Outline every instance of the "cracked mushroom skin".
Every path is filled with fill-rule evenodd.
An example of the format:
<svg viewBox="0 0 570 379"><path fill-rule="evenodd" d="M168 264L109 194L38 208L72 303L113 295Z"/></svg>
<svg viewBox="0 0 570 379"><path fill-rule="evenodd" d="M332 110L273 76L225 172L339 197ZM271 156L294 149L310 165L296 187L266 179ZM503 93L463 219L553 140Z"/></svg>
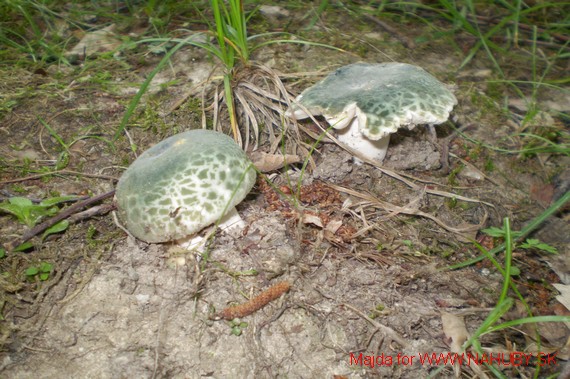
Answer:
<svg viewBox="0 0 570 379"><path fill-rule="evenodd" d="M131 234L144 242L155 243L179 240L194 234L235 211L235 206L243 200L255 183L256 173L251 162L244 152L230 137L215 131L199 129L185 132L169 137L142 153L128 168L121 177L117 185L115 197L119 219Z"/></svg>
<svg viewBox="0 0 570 379"><path fill-rule="evenodd" d="M338 130L338 140L367 158L379 162L383 161L387 151L390 135L402 127L412 129L417 125L427 124L431 125L440 124L446 121L457 100L451 91L441 82L421 68L413 65L393 62L376 64L358 63L342 67L332 73L320 82L302 92L297 98L295 103L287 110L286 115L296 119L302 119L314 115L322 115L332 127Z"/></svg>

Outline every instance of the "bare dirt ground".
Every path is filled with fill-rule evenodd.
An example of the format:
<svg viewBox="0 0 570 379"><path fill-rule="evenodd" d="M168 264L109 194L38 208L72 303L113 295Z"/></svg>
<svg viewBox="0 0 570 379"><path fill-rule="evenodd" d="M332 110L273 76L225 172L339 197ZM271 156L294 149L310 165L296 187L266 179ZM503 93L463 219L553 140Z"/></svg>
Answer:
<svg viewBox="0 0 570 379"><path fill-rule="evenodd" d="M297 166L274 172L270 179L288 193L301 183L298 200L279 194L261 180L238 209L248 226L241 237L218 234L206 259L165 244L148 244L132 239L115 225L110 214L97 215L72 224L64 233L33 241L35 248L28 252L9 252L0 260L2 297L0 376L7 378L104 378L287 377L292 378L455 377L454 365L422 362L424 356L450 352L461 328L450 328L451 320L464 320L467 331L473 333L495 306L504 278L487 260L453 272L444 268L480 255L472 240L490 249L500 242L481 234L483 228L502 225L503 217L510 217L513 230L519 230L569 189L568 156L507 154L487 148L455 132L449 123L438 127L436 142L421 128L393 137L384 168L401 174L412 186L371 165L355 165L350 155L331 142L320 143L305 174ZM111 190L124 169L135 157L125 136L108 145L134 92L162 56L138 51L121 59L107 59L105 70L97 71L84 62L72 67L54 66L34 71L17 67L1 72L4 89L13 87L17 104L1 115L0 134L1 196L19 195L38 200L59 195L97 195ZM330 9L306 38L327 34L324 43L337 43L351 54L307 46L281 45L260 50L253 58L284 73L324 73L349 62L401 61L421 66L444 82L453 83L459 103L454 112L455 123L467 136L483 144L517 150L522 142L509 136L517 133L524 104L513 102L507 114L490 94L488 62L483 57L457 73L463 55L441 41L425 42L410 50L384 29ZM197 84L206 78L214 63L198 48L182 49L158 76L131 123L128 131L139 152L174 133L199 127L202 118ZM559 256L518 249L513 258L521 273L513 279L535 315L569 314L557 301L553 283L568 284L570 231L567 213L558 212L533 236L559 249ZM539 378L562 371L568 358L568 328L562 323L547 323L489 333L480 340L487 353L525 352L531 354L558 352L558 359L540 368ZM290 283L292 289L260 310L237 321L216 320L213 316L229 305L243 303L282 280ZM539 106L545 113L535 126L568 131L568 123L554 111L570 111L569 93L546 88L540 92ZM12 216L0 213L1 243L7 243L26 231ZM285 82L294 96L322 76L300 74ZM508 377L529 377L536 371L536 358L526 365L499 368ZM54 266L48 280L25 276L25 270L46 261ZM62 150L55 133L69 145L68 163L60 173L52 173ZM487 369L463 365L459 369L465 377L492 375ZM426 32L417 25L399 30L410 41ZM518 301L503 320L526 317L525 309ZM551 75L559 75L569 68L567 63L555 65ZM508 66L519 78L529 75L525 68ZM278 29L284 21L260 20ZM465 201L446 195L452 193L470 200Z"/></svg>

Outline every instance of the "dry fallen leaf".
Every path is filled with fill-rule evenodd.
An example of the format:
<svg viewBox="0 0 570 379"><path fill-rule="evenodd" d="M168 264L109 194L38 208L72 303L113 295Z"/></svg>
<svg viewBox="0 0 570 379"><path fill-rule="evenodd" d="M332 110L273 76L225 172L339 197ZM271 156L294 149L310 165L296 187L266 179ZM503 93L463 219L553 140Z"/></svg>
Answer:
<svg viewBox="0 0 570 379"><path fill-rule="evenodd" d="M273 171L292 164L297 163L301 161L300 157L296 155L286 154L287 155L277 154L270 154L258 151L255 151L248 154L250 158L253 162L255 167L261 171L265 173Z"/></svg>
<svg viewBox="0 0 570 379"><path fill-rule="evenodd" d="M450 351L453 353L461 354L463 344L468 340L470 336L465 324L463 318L457 316L443 311L441 315L443 331L446 337L451 340L450 344ZM470 367L479 378L489 378L477 365L471 365ZM454 368L455 375L458 379L460 375L461 366L455 363Z"/></svg>
<svg viewBox="0 0 570 379"><path fill-rule="evenodd" d="M557 283L552 284L560 293L560 295L556 296L556 299L562 304L569 310L570 310L570 285L566 285ZM570 323L566 322L566 326L570 329Z"/></svg>
<svg viewBox="0 0 570 379"><path fill-rule="evenodd" d="M302 220L303 224L311 224L321 228L323 228L323 225L320 217L317 215L308 212L304 212L302 216Z"/></svg>
<svg viewBox="0 0 570 379"><path fill-rule="evenodd" d="M342 225L342 220L331 220L326 226L325 230L329 232L334 235Z"/></svg>
<svg viewBox="0 0 570 379"><path fill-rule="evenodd" d="M463 318L454 315L446 312L442 312L441 319L442 317L442 325L444 334L451 340L450 347L451 352L457 353L461 352L463 343L469 338L469 334L466 328Z"/></svg>

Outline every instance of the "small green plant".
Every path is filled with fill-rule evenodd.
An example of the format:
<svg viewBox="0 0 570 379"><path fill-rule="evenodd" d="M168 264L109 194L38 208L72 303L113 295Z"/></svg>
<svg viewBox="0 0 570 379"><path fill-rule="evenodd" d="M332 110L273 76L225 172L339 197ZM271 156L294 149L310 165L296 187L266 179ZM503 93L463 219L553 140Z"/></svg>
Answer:
<svg viewBox="0 0 570 379"><path fill-rule="evenodd" d="M58 222L50 227L46 229L42 235L42 242L49 235L64 232L69 226L69 221L67 220L63 220Z"/></svg>
<svg viewBox="0 0 570 379"><path fill-rule="evenodd" d="M453 197L446 199L446 203L449 209L453 209L458 205L458 201L456 197Z"/></svg>
<svg viewBox="0 0 570 379"><path fill-rule="evenodd" d="M93 248L97 246L99 242L95 238L96 233L97 235L97 230L93 225L89 225L85 235L85 239L86 239L88 245Z"/></svg>
<svg viewBox="0 0 570 379"><path fill-rule="evenodd" d="M0 204L0 211L9 213L16 217L18 221L30 227L35 226L42 218L54 216L59 210L57 205L77 199L75 196L61 196L45 199L39 203L35 204L29 199L21 197L12 197Z"/></svg>
<svg viewBox="0 0 570 379"><path fill-rule="evenodd" d="M447 181L449 185L454 186L458 185L457 175L463 170L465 166L463 165L459 165L453 169L448 175L447 177Z"/></svg>
<svg viewBox="0 0 570 379"><path fill-rule="evenodd" d="M490 157L486 157L485 160L484 168L485 172L493 172L495 169L495 165L494 161Z"/></svg>
<svg viewBox="0 0 570 379"><path fill-rule="evenodd" d="M518 247L527 250L539 250L554 254L558 253L556 248L545 243L540 242L538 239L526 239L524 242L517 246ZM483 229L482 232L490 236L498 238L505 238L506 232L504 228L490 227L492 228ZM511 230L511 234L515 239L522 233L518 232L512 232Z"/></svg>
<svg viewBox="0 0 570 379"><path fill-rule="evenodd" d="M36 266L31 266L26 269L25 274L28 279L33 281L39 279L40 281L44 281L48 280L53 270L53 266L51 263L43 262Z"/></svg>
<svg viewBox="0 0 570 379"><path fill-rule="evenodd" d="M526 239L525 243L521 243L519 247L523 249L532 250L534 249L543 251L554 254L557 254L558 252L556 248L552 246L545 243L540 242L538 239Z"/></svg>
<svg viewBox="0 0 570 379"><path fill-rule="evenodd" d="M370 312L368 315L371 319L375 319L379 317L385 311L386 307L384 304L377 304Z"/></svg>
<svg viewBox="0 0 570 379"><path fill-rule="evenodd" d="M231 329L231 334L236 336L240 336L243 332L243 330L247 328L249 323L238 320L240 319L235 319L229 322Z"/></svg>
<svg viewBox="0 0 570 379"><path fill-rule="evenodd" d="M16 217L20 222L32 228L37 224L45 217L51 217L56 215L60 209L57 205L66 202L78 199L74 196L60 196L46 199L37 204L26 198L18 197L13 197L6 201L0 203L0 212L4 212L9 213ZM65 231L69 226L69 221L65 220L61 220L45 230L42 235L42 241L49 235ZM32 243L28 241L12 248L14 252L27 250L33 247ZM1 257L6 252L0 252Z"/></svg>
<svg viewBox="0 0 570 379"><path fill-rule="evenodd" d="M65 43L53 22L56 16L55 12L50 10L51 6L44 4L45 2L38 2L31 0L9 0L0 5L0 21L4 24L10 24L14 28L6 27L0 28L0 43L7 47L26 54L35 62L57 60L65 64L69 64L62 52L63 47ZM21 21L19 25L14 23L13 20L17 20ZM41 24L46 25L46 30L42 30Z"/></svg>
<svg viewBox="0 0 570 379"><path fill-rule="evenodd" d="M538 154L554 154L570 156L570 133L564 132L561 134L562 138L559 142L554 142L542 137L525 133L520 133L508 136L505 140L520 137L525 138L526 142L526 145L519 149L510 149L502 148L484 143L460 132L462 137L474 143L480 144L481 146L494 151L507 154L520 154L525 157L532 156Z"/></svg>

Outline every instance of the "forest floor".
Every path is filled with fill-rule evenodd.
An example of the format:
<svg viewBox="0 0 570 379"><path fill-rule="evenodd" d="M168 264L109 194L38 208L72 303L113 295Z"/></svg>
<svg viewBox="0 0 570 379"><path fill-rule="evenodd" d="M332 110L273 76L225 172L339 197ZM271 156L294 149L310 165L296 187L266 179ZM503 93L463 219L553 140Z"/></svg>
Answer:
<svg viewBox="0 0 570 379"><path fill-rule="evenodd" d="M449 267L480 256L503 243L507 217L512 231L521 231L570 190L569 124L570 92L564 86L569 67L567 42L532 43L532 33L522 27L519 46L503 47L495 65L482 48L461 67L478 39L423 9L372 14L362 5L360 13L335 3L318 13L311 5L289 5L259 11L248 21L252 33L286 31L307 40L334 46L344 51L309 45L282 43L257 49L251 59L279 72L292 98L336 68L354 62L403 62L418 65L453 88L458 101L450 121L436 127L435 141L423 127L395 134L383 165L355 164L351 155L327 138L318 143L304 131L316 130L309 121L299 123L300 143L316 148L307 155L290 140L283 147L309 160L305 171L293 164L260 178L252 193L237 207L248 228L238 237L218 233L206 257L165 244L147 244L129 237L116 225L109 210L113 199L102 200L99 213L68 224L59 232L33 238L26 251L0 251L0 377L64 377L83 378L288 377L293 378L452 377L461 372L466 376L547 377L568 368L570 331L563 322L529 323L484 334L477 339L487 357L502 357L493 373L485 364L455 364L431 359L453 352L490 317L492 324L534 316L569 316L554 285L570 286L570 226L567 206L561 208L512 248L510 279L509 307L501 311L498 304L506 277L488 258L451 271ZM208 105L217 62L199 47L182 47L155 77L129 121L127 132L114 139L127 107L141 85L164 56L165 46L157 43L132 44L157 28L141 9L127 9L130 22L85 15L83 21L96 29L115 25L98 52L65 61L14 53L0 68L0 198L5 205L15 196L33 200L28 227L51 216L39 201L65 196L93 196L111 191L126 167L144 150L171 135L203 126L203 94ZM212 316L229 305L245 302L284 280L291 285L289 291L252 314L234 321L214 320ZM1 243L8 244L28 229L7 211L0 213ZM179 14L162 26L167 33L205 29L198 16ZM78 31L62 16L51 19L76 43L89 32ZM489 14L481 14L480 27L489 29L498 21ZM522 365L512 364L523 352L531 358ZM212 110L204 110L207 126L212 127ZM495 257L502 267L506 259L503 249ZM37 28L50 29L37 13ZM269 143L261 143L258 150L270 151ZM494 226L495 236L481 231ZM57 12L69 15L71 5ZM492 41L502 45L502 34Z"/></svg>

